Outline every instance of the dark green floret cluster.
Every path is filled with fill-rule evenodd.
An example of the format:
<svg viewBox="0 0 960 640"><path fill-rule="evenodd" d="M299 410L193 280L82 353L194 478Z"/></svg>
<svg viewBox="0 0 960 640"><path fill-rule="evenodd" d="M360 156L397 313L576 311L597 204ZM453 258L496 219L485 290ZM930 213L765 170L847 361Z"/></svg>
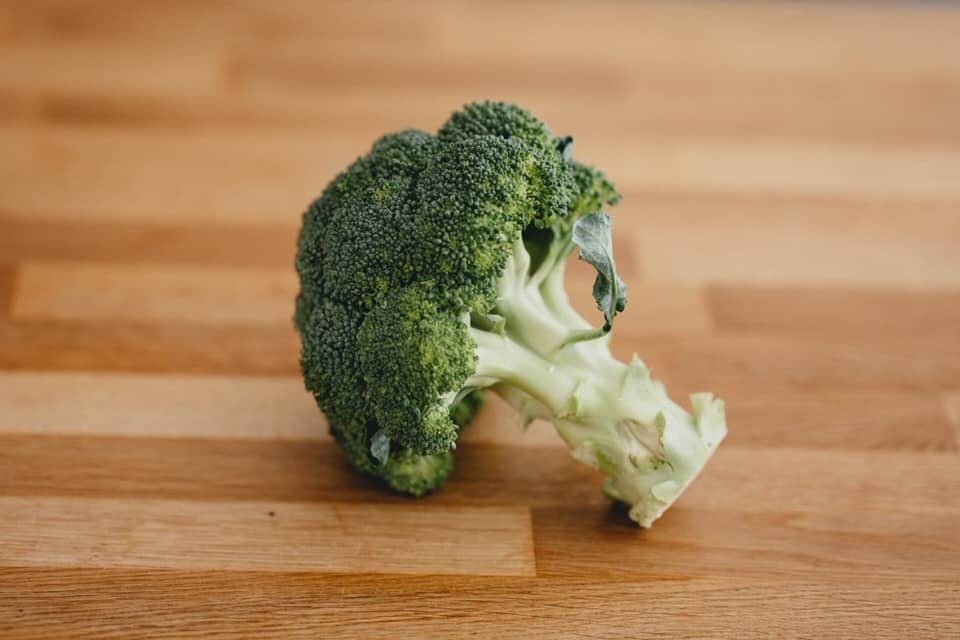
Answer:
<svg viewBox="0 0 960 640"><path fill-rule="evenodd" d="M498 392L528 417L552 419L575 456L607 474L607 494L631 504L634 520L648 525L690 478L690 465L672 465L667 423L683 421L703 462L718 441L719 428L711 427L709 439L701 435L698 420L669 401L638 359L624 365L609 354L608 337L615 315L625 308L626 290L613 261L610 219L600 208L616 203L620 196L600 171L571 159L572 139L553 136L544 124L525 109L501 102L472 103L452 115L436 134L411 129L384 136L326 187L304 214L296 261L301 284L294 319L302 339L301 365L306 386L326 414L335 439L354 466L402 492L421 495L439 487L451 472L457 436L479 406L483 388ZM598 270L593 292L603 316L602 326L594 327L571 308L562 285L565 259L579 246L580 256ZM707 413L722 421L722 403L700 396Z"/></svg>

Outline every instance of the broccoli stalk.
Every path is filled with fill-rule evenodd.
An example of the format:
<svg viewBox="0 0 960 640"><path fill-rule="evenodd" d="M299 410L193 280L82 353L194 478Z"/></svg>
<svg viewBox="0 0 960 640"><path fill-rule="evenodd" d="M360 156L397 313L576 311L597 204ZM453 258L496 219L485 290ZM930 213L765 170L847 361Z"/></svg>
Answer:
<svg viewBox="0 0 960 640"><path fill-rule="evenodd" d="M552 422L576 459L595 468L606 476L604 491L610 497L630 505L629 517L646 528L661 515L697 475L726 433L723 403L707 393L692 395L693 416L667 397L663 385L651 378L649 370L635 354L629 364L616 360L609 350L609 326L599 329L600 337L582 338L596 333L570 304L563 287L564 259L575 245L565 238L553 242L558 260L545 260L534 273L529 273L530 255L521 240L514 243L513 254L498 284L498 299L493 311L503 321L471 323L470 333L477 346L476 372L467 380L466 388L490 388L517 409L524 427L537 417ZM593 218L589 217L576 222L583 225Z"/></svg>

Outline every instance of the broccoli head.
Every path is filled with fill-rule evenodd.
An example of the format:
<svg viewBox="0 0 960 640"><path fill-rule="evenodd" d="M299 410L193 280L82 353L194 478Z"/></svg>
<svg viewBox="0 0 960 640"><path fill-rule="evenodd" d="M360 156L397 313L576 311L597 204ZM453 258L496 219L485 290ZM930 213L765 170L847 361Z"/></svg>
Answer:
<svg viewBox="0 0 960 640"><path fill-rule="evenodd" d="M420 496L439 487L451 472L456 439L480 404L482 390L493 390L515 406L525 419L542 418L552 421L576 458L602 471L607 494L630 505L630 516L645 527L658 517L691 481L726 433L722 402L707 394L694 394L691 414L670 400L637 356L625 364L611 356L608 342L614 319L626 304L626 286L615 270L610 219L601 209L621 197L603 173L571 158L572 138L553 136L542 121L518 106L490 101L468 105L451 116L435 135L411 129L384 136L330 183L304 214L295 263L301 282L293 320L302 338L301 365L306 386L326 414L334 438L354 466L402 492ZM595 328L570 306L563 284L566 258L575 250L598 271L592 292L604 321Z"/></svg>

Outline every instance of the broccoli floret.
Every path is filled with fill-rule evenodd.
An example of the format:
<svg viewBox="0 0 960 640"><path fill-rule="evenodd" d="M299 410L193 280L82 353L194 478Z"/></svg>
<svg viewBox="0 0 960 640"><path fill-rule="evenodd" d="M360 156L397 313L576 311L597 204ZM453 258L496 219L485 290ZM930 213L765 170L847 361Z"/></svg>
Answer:
<svg viewBox="0 0 960 640"><path fill-rule="evenodd" d="M553 136L541 120L515 105L498 102L470 104L452 115L435 135L412 129L385 136L330 183L304 214L296 262L301 284L294 319L302 339L301 364L305 383L327 415L335 440L355 467L404 492L419 496L440 486L451 472L456 438L479 406L484 388L498 393L519 410L524 424L537 417L552 421L576 458L602 471L607 494L630 505L630 517L648 527L696 476L726 432L722 402L705 393L692 396L693 416L671 400L636 356L627 364L613 358L608 343L615 317L626 305L626 286L617 273L612 248L610 218L600 210L621 198L603 172L571 159L572 138ZM564 287L565 260L578 247L580 257L598 270L592 293L604 318L601 326L592 326L570 306Z"/></svg>
<svg viewBox="0 0 960 640"><path fill-rule="evenodd" d="M359 330L358 341L360 364L366 380L367 400L385 437L398 444L424 454L437 454L453 449L459 430L451 415L451 402L475 369L476 359L468 328L450 309L437 306L428 286L412 285L390 294L366 316Z"/></svg>

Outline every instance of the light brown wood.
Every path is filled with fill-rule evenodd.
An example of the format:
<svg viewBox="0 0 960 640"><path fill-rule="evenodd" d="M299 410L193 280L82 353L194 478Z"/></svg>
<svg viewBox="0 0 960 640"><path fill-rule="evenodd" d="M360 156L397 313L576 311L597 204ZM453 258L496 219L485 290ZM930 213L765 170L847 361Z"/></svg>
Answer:
<svg viewBox="0 0 960 640"><path fill-rule="evenodd" d="M19 482L7 492L22 495L110 497L114 496L204 500L213 499L316 501L374 501L393 504L531 505L538 508L570 509L586 519L608 517L609 501L599 493L600 476L552 445L518 447L505 443L464 446L449 487L419 502L406 496L384 494L381 487L350 470L330 443L255 440L94 437L11 434L2 438L4 471ZM700 509L777 515L818 514L828 519L849 513L924 513L944 535L951 535L950 524L956 524L958 501L954 486L955 452L858 450L851 452L809 447L733 446L717 453L719 462L703 472L710 482L698 483L675 509L694 519ZM620 515L611 515L611 524L621 523L628 532L632 530ZM38 468L34 458L41 455L51 462ZM107 462L112 473L107 477L102 471ZM734 493L726 489L731 485L742 487Z"/></svg>
<svg viewBox="0 0 960 640"><path fill-rule="evenodd" d="M409 2L84 3L24 0L0 4L0 613L2 638L202 637L351 638L754 638L793 637L950 638L960 635L960 43L960 8L944 3L643 2L485 3ZM434 129L458 104L486 96L519 102L576 139L576 157L607 170L625 196L613 213L617 261L631 294L611 342L618 357L639 354L680 403L693 391L714 390L726 399L731 434L690 491L649 531L640 530L600 492L600 475L572 459L551 426L536 421L523 433L511 408L492 397L460 438L454 470L445 488L420 500L393 494L347 467L299 376L297 337L291 325L296 237L302 211L331 177L383 132L408 127ZM567 271L572 303L597 321L590 266L574 260Z"/></svg>
<svg viewBox="0 0 960 640"><path fill-rule="evenodd" d="M199 324L158 324L129 323L118 320L107 323L99 320L85 322L23 321L0 319L0 366L11 369L139 371L173 373L256 374L260 375L295 374L298 370L299 346L293 329L269 327L214 326Z"/></svg>
<svg viewBox="0 0 960 640"><path fill-rule="evenodd" d="M534 575L534 564L529 512L518 508L395 506L326 503L296 504L230 502L0 497L0 507L6 515L0 528L4 541L0 561L6 566L132 567L368 573L373 572L427 574L506 575ZM418 528L417 558L411 555L408 542L383 525L387 521L399 529Z"/></svg>
<svg viewBox="0 0 960 640"><path fill-rule="evenodd" d="M201 265L286 268L291 264L291 247L296 245L297 226L214 225L201 222L183 225L152 222L143 224L125 223L70 222L63 220L44 221L38 218L17 219L12 211L4 211L0 206L0 262L13 263L30 260L55 261L80 261L97 264L124 265L129 263L170 264L181 266ZM294 217L288 224L296 225L298 220Z"/></svg>
<svg viewBox="0 0 960 640"><path fill-rule="evenodd" d="M960 322L960 290L901 290L831 288L714 286L707 293L711 316L720 331L844 335L868 334L881 336L916 335L920 326L924 335L955 336Z"/></svg>
<svg viewBox="0 0 960 640"><path fill-rule="evenodd" d="M952 423L954 428L955 441L959 450L960 448L960 392L947 393L945 398L946 412Z"/></svg>
<svg viewBox="0 0 960 640"><path fill-rule="evenodd" d="M887 287L957 289L960 260L955 249L955 239L960 233L957 200L895 199L878 197L866 187L861 197L783 196L745 189L739 194L636 194L636 218L643 221L634 228L645 277L672 282L812 286L883 288ZM676 250L689 247L681 256Z"/></svg>
<svg viewBox="0 0 960 640"><path fill-rule="evenodd" d="M40 372L0 372L0 404L4 411L4 432L31 433L182 437L205 437L328 440L329 436L312 396L304 389L301 378L175 375ZM58 393L52 396L48 390L56 388Z"/></svg>
<svg viewBox="0 0 960 640"><path fill-rule="evenodd" d="M289 270L231 269L211 267L176 267L138 264L119 267L70 263L39 263L25 262L18 269L16 285L21 293L16 296L10 315L18 319L89 320L109 322L115 320L154 322L184 322L267 326L275 325L287 327L291 324L290 300L296 296L298 289L296 274ZM144 281L150 283L149 289L143 286Z"/></svg>
<svg viewBox="0 0 960 640"><path fill-rule="evenodd" d="M883 632L891 637L950 637L959 629L954 620L942 620L941 613L952 608L959 594L955 585L829 582L780 576L773 580L729 576L721 579L677 580L648 574L641 579L586 581L581 577L541 579L476 577L466 581L459 577L326 576L306 573L260 573L62 569L53 571L11 569L10 585L0 584L0 595L23 612L24 624L0 619L0 630L34 636L96 637L104 626L121 635L135 635L148 626L154 637L171 638L194 636L230 637L238 628L275 636L390 638L387 628L401 628L416 638L474 638L478 629L492 628L505 638L523 638L532 633L548 637L597 638L655 628L656 632L677 637L739 637L763 639L782 633L787 618L791 631L802 637L860 637L864 628L883 620ZM61 622L64 599L74 602L73 615ZM612 590L623 600L625 606L610 608ZM29 585L39 594L33 597L11 585ZM210 616L210 611L232 610L231 616Z"/></svg>

